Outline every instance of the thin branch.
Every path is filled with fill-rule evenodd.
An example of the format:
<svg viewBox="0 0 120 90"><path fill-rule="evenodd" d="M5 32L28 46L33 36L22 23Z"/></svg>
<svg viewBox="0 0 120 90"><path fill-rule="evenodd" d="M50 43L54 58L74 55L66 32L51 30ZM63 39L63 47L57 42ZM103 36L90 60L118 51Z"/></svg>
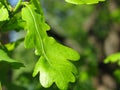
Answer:
<svg viewBox="0 0 120 90"><path fill-rule="evenodd" d="M13 11L14 13L18 11L17 10L20 8L22 1L23 0L19 0Z"/></svg>

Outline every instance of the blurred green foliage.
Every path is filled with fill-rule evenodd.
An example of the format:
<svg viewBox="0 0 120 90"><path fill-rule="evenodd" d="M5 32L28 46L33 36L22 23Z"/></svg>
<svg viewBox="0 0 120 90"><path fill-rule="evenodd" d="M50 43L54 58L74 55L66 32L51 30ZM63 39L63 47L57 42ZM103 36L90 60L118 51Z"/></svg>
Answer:
<svg viewBox="0 0 120 90"><path fill-rule="evenodd" d="M115 70L114 75L116 78L117 82L119 82L120 84L120 69L116 69L118 70Z"/></svg>
<svg viewBox="0 0 120 90"><path fill-rule="evenodd" d="M117 9L111 13L112 20L117 23L120 23L120 9L119 8Z"/></svg>
<svg viewBox="0 0 120 90"><path fill-rule="evenodd" d="M120 64L120 53L116 53L114 54L113 54L109 56L105 59L105 63L111 63L109 62L113 63L116 63L117 62L119 66Z"/></svg>
<svg viewBox="0 0 120 90"><path fill-rule="evenodd" d="M99 65L101 58L105 57L106 56L101 57L99 56L101 53L98 47L95 46L93 42L90 38L90 36L94 36L97 40L99 43L103 43L110 31L111 25L114 23L120 24L120 7L119 7L111 12L109 8L110 1L107 1L103 3L92 5L74 5L67 3L66 4L64 0L41 0L46 20L46 21L51 27L52 31L48 31L49 34L55 35L56 39L60 42L69 46L77 50L81 55L81 60L73 63L77 66L79 73L77 77L77 81L73 84L70 84L68 90L96 90L92 83L91 83L93 78L96 77L99 72ZM34 50L30 49L30 50L26 49L23 47L23 43L18 43L17 45L12 43L12 44L7 45L5 46L10 48L7 50L12 50L13 47L17 48L13 51L10 51L10 55L21 62L24 63L25 67L23 67L18 70L13 70L9 67L4 68L4 71L0 69L0 76L2 75L3 76L7 75L7 78L3 77L2 78L7 81L1 84L3 85L1 86L6 87L10 90L58 90L58 89L55 84L51 87L47 89L42 87L39 83L38 76L34 78L32 76L33 69L38 58L34 54ZM109 56L106 60L106 62L115 62L119 61L119 54L115 54L115 56ZM116 79L115 79L120 85L120 70L118 69L116 70L115 70L113 74ZM103 46L101 52L103 52L104 54ZM119 3L120 2L115 0L115 2Z"/></svg>
<svg viewBox="0 0 120 90"><path fill-rule="evenodd" d="M1 81L0 83L0 90L2 90Z"/></svg>

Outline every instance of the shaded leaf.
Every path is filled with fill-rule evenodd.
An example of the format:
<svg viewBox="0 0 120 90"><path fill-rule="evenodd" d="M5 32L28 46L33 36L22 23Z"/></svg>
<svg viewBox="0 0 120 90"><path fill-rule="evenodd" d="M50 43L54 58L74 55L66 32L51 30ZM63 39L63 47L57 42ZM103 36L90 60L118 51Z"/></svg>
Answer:
<svg viewBox="0 0 120 90"><path fill-rule="evenodd" d="M4 25L1 27L3 32L5 31L14 30L19 31L19 30L23 30L24 26L25 26L25 22L22 20L21 16L21 12L18 12L20 13L16 13L8 22L7 20L7 24L6 22L4 27ZM4 30L4 31L3 31L3 30Z"/></svg>
<svg viewBox="0 0 120 90"><path fill-rule="evenodd" d="M19 68L24 66L22 63L18 62L13 59L10 58L4 51L0 49L0 63L3 62L4 62L10 65L14 68Z"/></svg>
<svg viewBox="0 0 120 90"><path fill-rule="evenodd" d="M114 75L117 81L120 82L120 69L117 69L114 71Z"/></svg>

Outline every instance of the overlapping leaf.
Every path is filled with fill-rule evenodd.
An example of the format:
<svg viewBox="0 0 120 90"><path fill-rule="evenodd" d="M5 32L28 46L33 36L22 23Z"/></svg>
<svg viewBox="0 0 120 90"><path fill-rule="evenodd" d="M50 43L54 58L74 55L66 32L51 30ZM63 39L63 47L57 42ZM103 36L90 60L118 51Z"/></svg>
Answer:
<svg viewBox="0 0 120 90"><path fill-rule="evenodd" d="M23 30L23 28L25 24L23 20L21 18L21 12L17 13L5 24L5 28L4 25L1 27L3 32L11 30L17 30L15 31Z"/></svg>
<svg viewBox="0 0 120 90"><path fill-rule="evenodd" d="M120 66L120 53L117 53L113 54L107 57L104 61L106 63L110 63L108 62L115 63L117 62Z"/></svg>
<svg viewBox="0 0 120 90"><path fill-rule="evenodd" d="M36 51L37 55L41 55L41 56L36 65L33 74L33 76L36 76L39 72L40 74L40 81L43 87L49 87L55 82L57 86L61 89L67 89L68 83L70 82L74 82L75 80L75 76L73 75L77 73L75 66L68 60L72 60L75 61L79 59L79 54L75 51L70 48L69 48L58 43L54 40L54 38L48 36L46 32L49 28L49 27L45 22L44 18L41 12L41 8L36 5L35 5L37 0L36 1L32 1L34 2L30 4L25 4L26 8L25 6L22 10L22 19L26 21L26 25L27 33L25 40L25 47L29 48L33 48L34 47Z"/></svg>
<svg viewBox="0 0 120 90"><path fill-rule="evenodd" d="M104 0L64 0L67 2L74 4L93 4L97 3L101 1L106 1Z"/></svg>
<svg viewBox="0 0 120 90"><path fill-rule="evenodd" d="M12 66L14 68L19 68L25 66L21 63L16 61L15 60L10 58L4 51L0 49L0 62L5 62Z"/></svg>
<svg viewBox="0 0 120 90"><path fill-rule="evenodd" d="M9 19L9 14L7 10L4 5L0 2L0 21L4 21Z"/></svg>

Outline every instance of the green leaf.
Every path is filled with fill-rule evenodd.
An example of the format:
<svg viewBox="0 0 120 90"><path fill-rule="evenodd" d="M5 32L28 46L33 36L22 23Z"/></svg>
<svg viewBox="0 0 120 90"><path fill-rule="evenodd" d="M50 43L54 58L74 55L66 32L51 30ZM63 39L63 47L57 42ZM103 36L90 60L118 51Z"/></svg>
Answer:
<svg viewBox="0 0 120 90"><path fill-rule="evenodd" d="M19 45L20 45L21 42L23 42L24 38L20 38L22 39L18 39L18 40L14 42L8 43L4 45L5 47L8 51L12 51Z"/></svg>
<svg viewBox="0 0 120 90"><path fill-rule="evenodd" d="M65 0L66 2L74 4L95 4L100 2L101 1L106 1L104 0Z"/></svg>
<svg viewBox="0 0 120 90"><path fill-rule="evenodd" d="M71 82L75 82L75 78L74 74L78 74L77 73L75 66L69 61L67 60L78 60L79 58L79 54L78 54L73 50L72 49L62 45L58 43L51 37L47 38L46 38L44 42L45 51L45 55L40 57L40 58L35 67L34 71L33 76L36 76L37 73L40 72L40 80L41 84L45 87L49 87L55 82L57 86L61 89L67 89L68 83Z"/></svg>
<svg viewBox="0 0 120 90"><path fill-rule="evenodd" d="M60 44L56 42L54 38L48 36L46 32L49 28L49 27L45 22L43 15L43 13L41 13L41 8L37 6L36 5L36 1L32 1L34 2L30 4L25 4L26 8L25 6L22 10L22 19L26 21L26 25L25 29L27 29L27 34L25 38L25 47L28 48L35 48L36 54L41 56L36 64L33 74L33 76L36 76L39 72L40 74L40 82L43 87L49 87L55 82L58 87L59 88L63 90L67 89L68 83L71 82L75 82L75 76L73 75L77 74L77 71L75 67L69 60L75 61L79 59L79 57L80 57L78 53L70 48L67 47Z"/></svg>
<svg viewBox="0 0 120 90"><path fill-rule="evenodd" d="M107 57L104 61L106 63L110 63L108 62L115 63L117 62L119 66L120 64L120 53L116 53L114 54L113 54Z"/></svg>
<svg viewBox="0 0 120 90"><path fill-rule="evenodd" d="M111 14L111 18L112 16L113 21L120 23L120 9L118 9L114 10Z"/></svg>
<svg viewBox="0 0 120 90"><path fill-rule="evenodd" d="M7 10L4 5L0 2L0 21L2 21L9 20L9 14Z"/></svg>
<svg viewBox="0 0 120 90"><path fill-rule="evenodd" d="M47 36L46 31L50 29L50 27L46 24L42 15L36 12L35 13L34 7L35 9L34 5L30 5L28 6L27 4L27 7L22 9L22 15L23 21L24 19L27 23L27 24L26 28L28 29L28 34L26 35L25 42L25 46L26 48L30 48L35 46L35 47L40 49L41 51L41 48L39 46L43 45L41 43L43 42L42 39L43 38ZM28 43L29 41L29 45ZM36 47L35 45L36 43Z"/></svg>
<svg viewBox="0 0 120 90"><path fill-rule="evenodd" d="M25 25L25 22L23 21L21 17L21 12L15 14L6 24L1 27L2 29L4 29L2 30L4 32L9 30L16 30L16 31L23 30L24 27ZM4 31L3 30L4 30Z"/></svg>
<svg viewBox="0 0 120 90"><path fill-rule="evenodd" d="M14 68L19 68L24 66L22 63L18 62L13 59L10 58L4 51L0 49L0 63L5 62L12 66Z"/></svg>
<svg viewBox="0 0 120 90"><path fill-rule="evenodd" d="M120 83L120 69L116 69L113 74L116 80Z"/></svg>
<svg viewBox="0 0 120 90"><path fill-rule="evenodd" d="M0 83L0 90L2 90L1 81Z"/></svg>

